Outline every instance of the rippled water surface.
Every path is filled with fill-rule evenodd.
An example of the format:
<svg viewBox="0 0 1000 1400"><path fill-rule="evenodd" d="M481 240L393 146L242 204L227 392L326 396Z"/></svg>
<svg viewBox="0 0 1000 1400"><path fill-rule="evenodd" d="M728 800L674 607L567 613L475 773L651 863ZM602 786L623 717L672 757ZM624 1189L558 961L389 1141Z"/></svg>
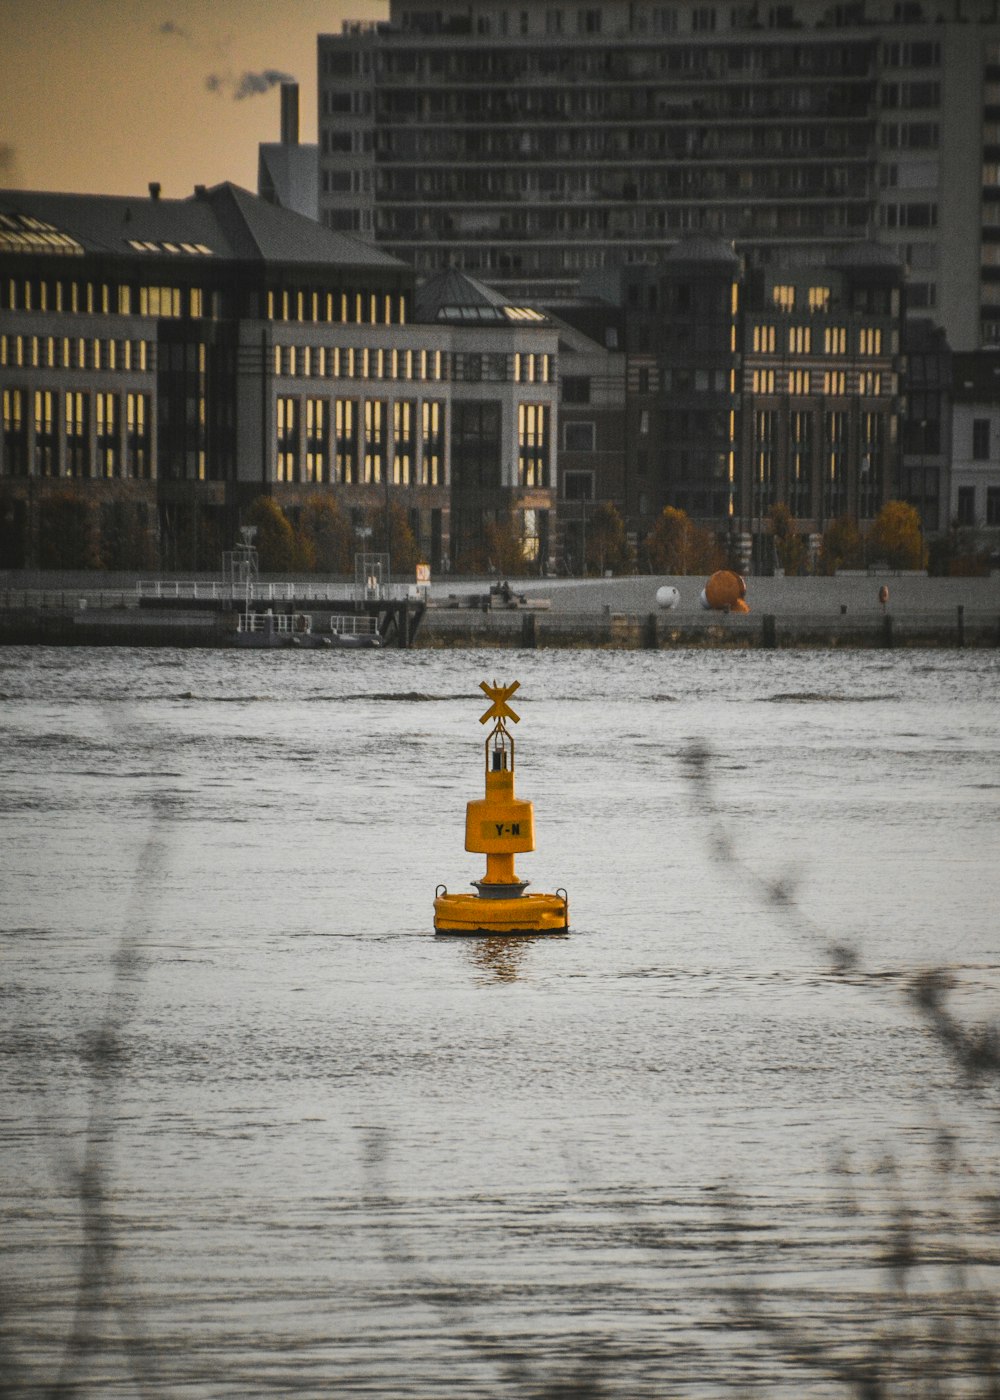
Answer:
<svg viewBox="0 0 1000 1400"><path fill-rule="evenodd" d="M832 1373L874 1343L894 1281L891 1226L907 1213L944 1259L969 1251L977 1288L996 1299L997 1096L987 1085L973 1094L905 995L913 971L942 966L953 980L949 1007L966 1022L991 1018L1000 1004L998 659L991 652L257 654L0 648L2 1027L3 1300L8 1346L0 1361L28 1385L69 1377L82 1395L486 1397L582 1393L620 1396L841 1394ZM517 791L534 802L538 851L517 860L535 890L569 889L573 932L551 939L440 939L430 933L434 886L466 889L484 860L463 850L465 801L482 794L481 680L518 676ZM819 1348L820 1367L755 1317L741 1289ZM955 1297L972 1284L954 1268L920 1277L927 1290Z"/></svg>

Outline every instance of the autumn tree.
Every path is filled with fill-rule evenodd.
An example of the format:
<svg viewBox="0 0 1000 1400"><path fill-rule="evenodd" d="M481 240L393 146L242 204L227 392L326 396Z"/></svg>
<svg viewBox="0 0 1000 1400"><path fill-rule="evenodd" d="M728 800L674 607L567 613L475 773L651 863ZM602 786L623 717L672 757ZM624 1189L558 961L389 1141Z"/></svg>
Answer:
<svg viewBox="0 0 1000 1400"><path fill-rule="evenodd" d="M407 574L413 575L418 558L418 548L415 536L403 507L393 500L385 507L373 507L366 512L366 525L371 531L367 547L373 551L388 553L390 557L390 569L397 579Z"/></svg>
<svg viewBox="0 0 1000 1400"><path fill-rule="evenodd" d="M819 559L819 569L822 574L832 576L841 568L861 567L863 560L863 543L858 528L852 519L846 515L837 518L831 522L823 533Z"/></svg>
<svg viewBox="0 0 1000 1400"><path fill-rule="evenodd" d="M93 503L68 490L61 490L43 498L39 508L39 563L43 569L93 570L105 567L101 555L98 525Z"/></svg>
<svg viewBox="0 0 1000 1400"><path fill-rule="evenodd" d="M260 496L255 499L247 512L246 523L257 530L256 541L261 571L268 573L292 573L299 564L295 533L290 522L279 504L271 496Z"/></svg>
<svg viewBox="0 0 1000 1400"><path fill-rule="evenodd" d="M623 519L615 506L606 501L595 508L587 521L586 554L586 564L588 571L602 575L609 570L616 575L630 572L633 566L633 559Z"/></svg>
<svg viewBox="0 0 1000 1400"><path fill-rule="evenodd" d="M876 518L868 535L868 551L870 559L884 560L891 568L903 570L918 570L924 567L926 555L919 514L914 506L894 499L884 505Z"/></svg>
<svg viewBox="0 0 1000 1400"><path fill-rule="evenodd" d="M355 544L352 528L337 503L330 495L312 495L302 510L299 523L298 540L300 558L303 568L329 574L348 574L352 573Z"/></svg>
<svg viewBox="0 0 1000 1400"><path fill-rule="evenodd" d="M511 517L507 516L500 519L487 521L484 528L484 546L488 571L504 575L517 575L523 572L525 567L524 542Z"/></svg>
<svg viewBox="0 0 1000 1400"><path fill-rule="evenodd" d="M147 506L130 498L129 493L114 483L101 502L97 518L99 525L99 552L102 569L117 571L141 571L154 569L157 565L155 540L147 524ZM210 567L217 566L221 550L216 536L213 532L210 544L215 546L211 551Z"/></svg>
<svg viewBox="0 0 1000 1400"><path fill-rule="evenodd" d="M769 514L772 531L772 539L777 563L787 576L797 575L804 572L807 559L807 545L801 534L795 527L795 523L788 506L783 503L777 503L772 508Z"/></svg>
<svg viewBox="0 0 1000 1400"><path fill-rule="evenodd" d="M668 506L663 511L646 538L645 545L651 573L680 575L693 574L709 574L724 566L724 555L712 533L692 523L684 510Z"/></svg>

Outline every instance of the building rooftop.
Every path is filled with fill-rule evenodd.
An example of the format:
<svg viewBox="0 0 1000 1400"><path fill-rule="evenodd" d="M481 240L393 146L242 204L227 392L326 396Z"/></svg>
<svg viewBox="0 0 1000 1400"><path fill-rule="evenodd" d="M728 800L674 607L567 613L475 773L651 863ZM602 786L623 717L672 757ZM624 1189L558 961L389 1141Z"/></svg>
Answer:
<svg viewBox="0 0 1000 1400"><path fill-rule="evenodd" d="M0 190L0 253L99 255L171 258L182 262L214 257L226 260L338 265L400 270L407 264L350 235L332 230L293 211L277 207L234 184L227 182L209 188L198 186L193 195L183 199L163 199L154 183L146 196L113 196L13 190Z"/></svg>
<svg viewBox="0 0 1000 1400"><path fill-rule="evenodd" d="M516 304L499 291L454 269L448 269L425 282L418 289L415 302L417 320L424 323L483 324L505 325L548 322L549 317L535 307Z"/></svg>

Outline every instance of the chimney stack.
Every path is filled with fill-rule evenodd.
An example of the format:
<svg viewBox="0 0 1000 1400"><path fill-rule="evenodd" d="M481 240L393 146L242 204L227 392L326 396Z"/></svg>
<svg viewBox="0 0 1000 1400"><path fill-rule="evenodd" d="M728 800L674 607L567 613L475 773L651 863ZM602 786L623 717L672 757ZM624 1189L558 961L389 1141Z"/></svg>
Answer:
<svg viewBox="0 0 1000 1400"><path fill-rule="evenodd" d="M297 83L291 82L283 82L280 89L281 105L281 144L287 146L297 146L299 142L299 88Z"/></svg>
<svg viewBox="0 0 1000 1400"><path fill-rule="evenodd" d="M160 199L161 190L161 186L160 182L149 182L148 186L150 198L154 201Z"/></svg>

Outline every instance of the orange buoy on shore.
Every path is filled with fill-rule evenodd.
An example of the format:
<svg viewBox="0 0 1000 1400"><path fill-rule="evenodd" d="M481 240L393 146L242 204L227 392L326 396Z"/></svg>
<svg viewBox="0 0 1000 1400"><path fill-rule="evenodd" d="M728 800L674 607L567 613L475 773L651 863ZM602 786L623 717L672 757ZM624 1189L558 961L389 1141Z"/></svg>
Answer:
<svg viewBox="0 0 1000 1400"><path fill-rule="evenodd" d="M434 902L435 933L493 934L562 933L568 931L568 897L562 889L553 894L526 894L527 882L518 879L514 864L515 855L535 849L533 804L514 796L514 743L506 722L519 723L519 717L507 702L519 686L519 681L503 687L495 681L492 686L482 681L480 687L492 703L479 722L495 721L485 744L485 796L467 803L465 850L486 854L487 868L483 879L472 882L477 894L450 894L445 886L438 885Z"/></svg>
<svg viewBox="0 0 1000 1400"><path fill-rule="evenodd" d="M730 570L719 570L710 576L701 595L702 607L712 610L736 613L747 613L751 610L745 601L746 591L746 583L743 577Z"/></svg>

